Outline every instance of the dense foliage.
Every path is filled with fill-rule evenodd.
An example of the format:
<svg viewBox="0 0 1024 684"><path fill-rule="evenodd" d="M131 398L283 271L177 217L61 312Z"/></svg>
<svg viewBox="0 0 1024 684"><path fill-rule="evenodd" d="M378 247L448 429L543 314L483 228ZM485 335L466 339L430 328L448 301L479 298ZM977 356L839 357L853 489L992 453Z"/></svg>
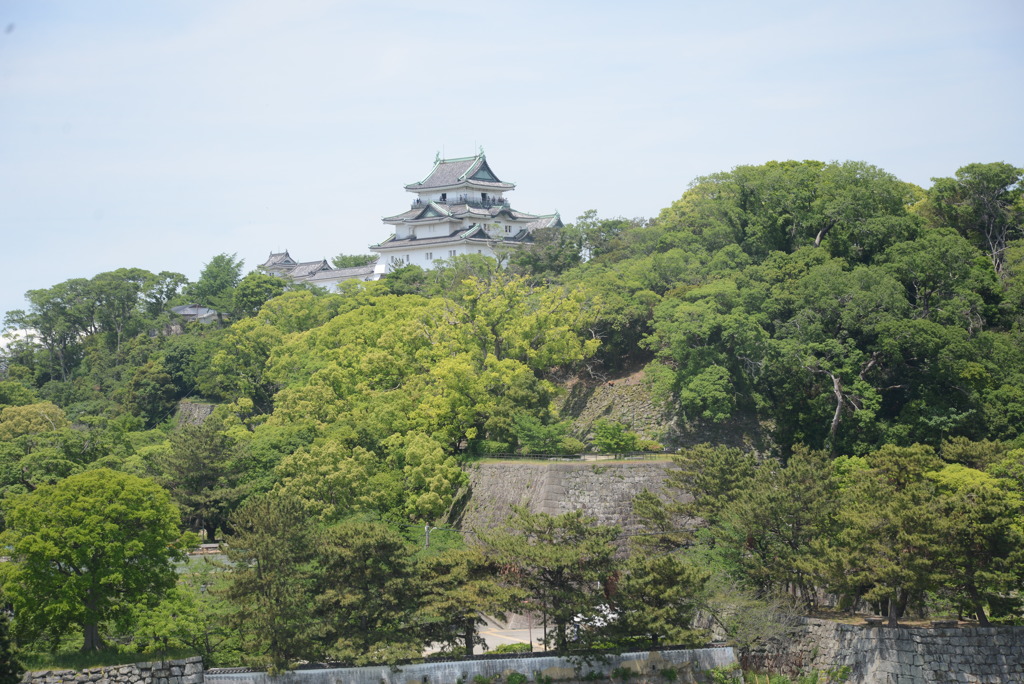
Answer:
<svg viewBox="0 0 1024 684"><path fill-rule="evenodd" d="M298 658L389 660L418 654L426 641L463 649L476 643L476 609L497 612L533 606L551 619L558 645L700 640L689 624L698 605L739 641L757 638L735 615L778 614L752 598L786 593L813 611L827 590L849 606L872 606L897 620L909 611L946 610L1010 619L1019 614L1021 501L1024 491L1024 170L1002 163L968 165L924 191L864 162L789 161L750 166L702 177L655 219L604 219L589 211L566 228L539 230L532 244L499 263L476 256L399 269L378 283L348 282L333 294L258 272L247 273L235 255L214 255L195 284L176 273L127 268L27 292L27 309L7 313L10 336L0 359L0 474L4 535L17 551L4 577L18 637L26 648L111 645L144 650L172 643L226 663L248 659L283 669ZM466 486L465 462L488 454L636 450L660 447L612 419L581 426L557 409L563 379L607 377L642 369L650 391L692 433L745 421L759 426L758 452L707 445L682 453L674 482L695 497L682 507L645 495L636 502L651 532L630 544L645 551L623 564L612 559L616 530L517 513L509 530L480 535L485 549L411 549L408 531L444 521ZM120 588L95 610L55 578L30 582L41 546L27 543L69 516L118 482L122 492L142 491L187 530L232 541L226 567L182 572L174 589L160 572L134 579L107 555L86 565L118 574L101 585ZM217 405L202 425L178 427L173 417L180 401ZM127 557L150 543L112 536L101 543ZM185 303L215 310L202 324L171 313ZM362 255L339 255L339 267L367 263Z"/></svg>

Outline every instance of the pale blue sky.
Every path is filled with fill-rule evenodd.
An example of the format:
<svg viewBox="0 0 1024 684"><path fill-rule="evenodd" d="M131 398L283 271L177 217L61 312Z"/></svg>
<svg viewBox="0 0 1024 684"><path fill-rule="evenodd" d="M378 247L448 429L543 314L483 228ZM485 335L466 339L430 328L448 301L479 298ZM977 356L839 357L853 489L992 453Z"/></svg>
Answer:
<svg viewBox="0 0 1024 684"><path fill-rule="evenodd" d="M251 269L280 248L303 260L365 251L390 233L379 218L405 210L410 197L401 187L426 175L438 150L451 157L473 154L482 144L497 175L518 185L512 206L531 212L560 211L567 222L591 207L604 216L652 216L679 197L695 176L775 159L865 160L924 187L970 162L1005 161L1023 166L1024 4L1020 0L811 2L589 2L427 3L408 1L231 0L105 1L1 0L0 5L0 223L6 254L0 273L0 312L24 306L23 291L124 266L180 271L193 279L209 256L237 252Z"/></svg>

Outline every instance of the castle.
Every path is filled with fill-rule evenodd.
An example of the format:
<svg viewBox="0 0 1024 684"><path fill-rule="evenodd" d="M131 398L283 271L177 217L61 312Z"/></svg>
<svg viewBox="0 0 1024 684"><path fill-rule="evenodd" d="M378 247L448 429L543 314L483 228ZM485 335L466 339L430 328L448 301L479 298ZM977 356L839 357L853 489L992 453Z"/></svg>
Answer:
<svg viewBox="0 0 1024 684"><path fill-rule="evenodd" d="M392 270L409 265L417 265L425 269L433 268L436 261L448 259L459 255L478 254L499 259L510 250L518 248L532 240L532 234L536 229L564 226L558 214L536 215L513 209L504 194L516 188L514 184L502 181L495 175L482 151L478 156L449 159L436 158L432 171L422 180L405 186L406 190L416 195L409 210L383 219L383 223L394 226L394 233L381 243L369 247L379 255L376 263L360 267L337 269L325 260L298 263L287 252L273 253L260 267L264 272L330 289L344 280L376 280Z"/></svg>
<svg viewBox="0 0 1024 684"><path fill-rule="evenodd" d="M406 190L416 195L409 210L383 219L384 223L394 226L394 235L369 249L379 254L389 270L406 265L418 265L428 270L437 261L460 255L477 254L497 258L531 240L531 234L539 228L563 226L558 214L536 215L513 209L504 194L516 188L514 184L501 181L492 170L482 152L478 156L449 159L436 158L432 171L423 180L405 186Z"/></svg>

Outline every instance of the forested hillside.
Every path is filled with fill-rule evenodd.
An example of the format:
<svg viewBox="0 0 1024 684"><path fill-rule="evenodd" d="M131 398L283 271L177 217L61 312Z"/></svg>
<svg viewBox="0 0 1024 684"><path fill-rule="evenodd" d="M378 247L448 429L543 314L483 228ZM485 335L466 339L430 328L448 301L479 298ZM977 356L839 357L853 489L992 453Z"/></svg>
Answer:
<svg viewBox="0 0 1024 684"><path fill-rule="evenodd" d="M126 268L27 292L27 309L7 313L7 328L29 333L10 337L3 354L0 393L0 473L4 537L13 558L0 571L15 633L25 652L77 646L147 650L161 637L223 662L270 662L282 668L297 658L341 658L356 662L419 655L425 641L471 643L475 610L513 609L529 597L555 598L530 567L554 560L533 552L538 540L562 541L565 565L588 569L559 588L562 604L535 603L554 619L556 645L569 649L566 624L618 600L619 626L594 640L700 641L689 622L698 606L716 613L733 639L748 638L717 599L726 585L768 611L775 596L792 596L813 611L827 592L843 606L872 607L897 619L910 610L1019 618L1024 446L1024 170L1003 163L971 164L924 190L864 162L786 162L743 167L697 179L655 219L605 219L590 211L566 228L539 230L534 243L505 262L458 257L431 271L405 266L378 283L346 283L339 294L295 287L222 254L211 258L195 284L178 274ZM617 530L519 512L511 529L464 550L457 538L414 554L404 545L428 524L441 524L465 480L465 463L496 453L578 453L587 447L628 450L653 446L616 423L576 435L556 402L568 378L607 378L642 368L652 395L692 430L715 430L752 415L768 438L758 453L708 445L682 453L676 482L696 497L683 508L647 497L637 504L651 522L648 553L620 563L612 558ZM165 571L197 538L229 538L232 570L175 578ZM174 410L182 400L218 404L201 426L177 427ZM169 309L182 304L206 305L221 314L211 324L183 323ZM70 529L106 549L92 558L61 556ZM594 588L613 573L621 578L617 600ZM119 516L102 523L88 516L107 507ZM87 580L102 565L114 576Z"/></svg>

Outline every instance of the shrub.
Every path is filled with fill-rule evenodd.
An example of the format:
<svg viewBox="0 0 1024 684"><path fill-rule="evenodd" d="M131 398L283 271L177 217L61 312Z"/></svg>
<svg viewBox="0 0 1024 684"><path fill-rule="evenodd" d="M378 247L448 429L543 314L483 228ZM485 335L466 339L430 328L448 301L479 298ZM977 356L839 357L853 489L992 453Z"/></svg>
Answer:
<svg viewBox="0 0 1024 684"><path fill-rule="evenodd" d="M616 421L605 419L599 419L593 426L594 435L593 442L596 448L603 453L620 453L640 450L640 437L635 433L628 431L625 425Z"/></svg>
<svg viewBox="0 0 1024 684"><path fill-rule="evenodd" d="M508 644L502 644L493 649L492 653L498 654L505 653L513 653L532 652L532 645L525 643L512 643Z"/></svg>

